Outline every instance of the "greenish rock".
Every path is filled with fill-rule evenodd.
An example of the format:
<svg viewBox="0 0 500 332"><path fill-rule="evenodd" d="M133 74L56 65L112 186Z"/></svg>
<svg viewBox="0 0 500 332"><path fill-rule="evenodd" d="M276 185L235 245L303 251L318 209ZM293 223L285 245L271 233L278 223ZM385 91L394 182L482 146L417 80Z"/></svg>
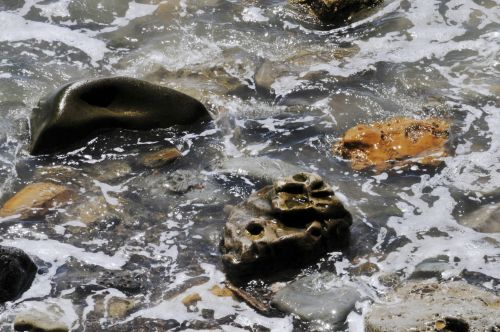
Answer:
<svg viewBox="0 0 500 332"><path fill-rule="evenodd" d="M399 331L496 331L500 330L500 298L494 294L460 281L443 283L425 282L409 282L392 293L382 302L374 304L365 315L365 332Z"/></svg>
<svg viewBox="0 0 500 332"><path fill-rule="evenodd" d="M81 141L100 130L112 128L119 128L139 130L144 130L169 127L175 125L190 125L210 117L205 107L197 100L189 96L165 87L129 77L113 77L80 81L65 85L41 101L33 111L31 117L31 142L30 151L33 155L66 149L74 146Z"/></svg>
<svg viewBox="0 0 500 332"><path fill-rule="evenodd" d="M317 174L301 172L289 177L280 179L252 194L244 201L231 209L224 231L221 243L222 261L229 276L232 280L244 279L251 275L266 274L312 262L319 257L329 251L347 245L349 237L349 229L352 223L352 216L334 194L333 190Z"/></svg>
<svg viewBox="0 0 500 332"><path fill-rule="evenodd" d="M332 273L326 272L311 275L300 279L291 283L276 293L272 300L273 306L286 313L292 313L300 317L301 319L313 322L313 326L318 325L314 330L332 330L336 328L340 328L355 305L357 301L361 300L361 295L354 287L347 285L335 275Z"/></svg>
<svg viewBox="0 0 500 332"><path fill-rule="evenodd" d="M7 301L15 300L27 290L29 289L35 277L37 271L37 267L26 253L16 248L6 247L0 246L0 304Z"/></svg>

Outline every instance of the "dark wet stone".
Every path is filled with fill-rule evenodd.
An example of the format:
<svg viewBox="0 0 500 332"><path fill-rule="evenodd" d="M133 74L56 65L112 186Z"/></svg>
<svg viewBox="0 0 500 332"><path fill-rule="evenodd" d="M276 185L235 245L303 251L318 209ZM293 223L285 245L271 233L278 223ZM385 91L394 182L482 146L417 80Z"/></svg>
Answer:
<svg viewBox="0 0 500 332"><path fill-rule="evenodd" d="M315 321L315 323L329 326L330 328L339 327L344 323L347 316L354 307L355 303L362 298L360 293L354 288L345 284L335 275L327 272L328 273L317 274L305 277L294 282L277 292L272 301L272 304L284 312L297 314L300 318L309 321Z"/></svg>
<svg viewBox="0 0 500 332"><path fill-rule="evenodd" d="M132 320L122 324L112 326L107 328L106 331L113 332L131 331L138 332L163 331L168 331L176 328L180 326L179 322L173 319L166 320L156 319L140 318L136 318Z"/></svg>
<svg viewBox="0 0 500 332"><path fill-rule="evenodd" d="M291 0L294 2L300 3L308 6L321 21L330 22L340 22L346 20L354 13L363 9L371 7L383 2L383 0Z"/></svg>
<svg viewBox="0 0 500 332"><path fill-rule="evenodd" d="M129 296L137 294L141 292L146 285L145 284L146 280L144 275L136 272L127 271L123 270L124 271L106 271L101 275L97 281L97 283L103 286L116 289L124 293Z"/></svg>
<svg viewBox="0 0 500 332"><path fill-rule="evenodd" d="M265 187L251 195L243 202L231 209L228 221L225 226L221 250L223 254L222 261L230 277L240 277L271 272L312 262L327 251L346 245L349 237L349 228L352 223L352 218L350 214L336 197L330 186L323 181L318 175L309 173L298 173L293 176L276 181L273 185Z"/></svg>
<svg viewBox="0 0 500 332"><path fill-rule="evenodd" d="M460 282L437 283L429 282L410 282L396 290L387 297L386 301L373 305L365 316L365 327L367 332L398 331L454 331L458 332L477 331L497 331L500 327L500 317L498 307L500 298L490 293L460 281Z"/></svg>
<svg viewBox="0 0 500 332"><path fill-rule="evenodd" d="M28 255L27 255L21 250L9 247L0 247L0 303L14 300L21 296L25 291L29 289L34 279L38 269Z"/></svg>
<svg viewBox="0 0 500 332"><path fill-rule="evenodd" d="M478 232L487 233L500 233L500 202L498 203L485 205L459 219L459 223L463 225L471 228Z"/></svg>
<svg viewBox="0 0 500 332"><path fill-rule="evenodd" d="M128 77L113 77L81 81L67 84L43 100L39 104L33 111L31 118L31 141L30 153L35 154L55 151L73 146L80 141L99 130L110 128L120 128L140 130L169 127L175 125L190 125L210 116L207 111L200 102L189 96L168 88Z"/></svg>

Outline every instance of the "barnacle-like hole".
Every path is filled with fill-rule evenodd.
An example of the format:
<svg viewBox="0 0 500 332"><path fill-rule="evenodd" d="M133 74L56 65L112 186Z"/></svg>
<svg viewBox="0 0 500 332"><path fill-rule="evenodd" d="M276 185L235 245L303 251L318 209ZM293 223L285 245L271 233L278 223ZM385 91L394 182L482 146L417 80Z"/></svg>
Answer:
<svg viewBox="0 0 500 332"><path fill-rule="evenodd" d="M296 181L299 182L303 182L307 181L307 177L303 174L301 173L297 173L299 174L295 174L292 178Z"/></svg>
<svg viewBox="0 0 500 332"><path fill-rule="evenodd" d="M257 223L251 223L247 225L246 230L247 230L249 234L254 236L262 234L264 231L264 230L263 226Z"/></svg>

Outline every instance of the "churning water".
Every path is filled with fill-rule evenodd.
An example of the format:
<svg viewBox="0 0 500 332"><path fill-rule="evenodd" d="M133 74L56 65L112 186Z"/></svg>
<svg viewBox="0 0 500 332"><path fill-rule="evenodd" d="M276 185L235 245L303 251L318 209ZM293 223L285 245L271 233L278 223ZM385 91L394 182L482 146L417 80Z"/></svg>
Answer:
<svg viewBox="0 0 500 332"><path fill-rule="evenodd" d="M345 280L356 284L366 297L348 317L347 331L363 331L361 315L368 304L387 290L378 280L379 275L396 272L408 277L422 260L445 254L452 261L442 275L449 279L466 270L482 273L482 286L498 291L500 272L500 233L480 233L463 224L467 216L485 206L500 204L500 4L494 0L386 0L381 6L355 17L347 27L320 25L304 10L280 0L0 0L0 199L2 203L28 183L54 178L79 187L80 203L40 220L23 222L12 219L0 220L0 245L22 248L41 268L31 288L20 299L0 307L0 330L10 331L15 314L32 308L49 311L54 303L62 309L62 321L76 331L97 331L140 318L169 320L177 329L208 328L287 331L303 325L290 315L263 316L231 297L216 297L209 289L224 282L218 245L225 220L224 205L238 203L265 183L256 161L268 156L322 175L354 215L350 247L342 253L332 253L298 275L306 275L317 269L331 269ZM203 101L216 120L190 133L176 128L146 132L118 131L101 135L79 150L53 156L33 157L28 154L30 112L41 97L71 80L124 74L174 88ZM346 162L333 155L330 148L343 132L357 123L377 121L399 115L421 118L436 115L452 122L452 154L438 170L394 170L379 174L352 172ZM150 171L133 164L142 152L175 145L185 157L161 171ZM125 316L113 316L107 309L113 296L134 301L133 308ZM352 267L368 262L378 265L378 272L369 276L352 275ZM199 293L198 310L187 310L181 300L190 294ZM233 174L224 169L226 160L241 161ZM101 282L103 275L122 282Z"/></svg>

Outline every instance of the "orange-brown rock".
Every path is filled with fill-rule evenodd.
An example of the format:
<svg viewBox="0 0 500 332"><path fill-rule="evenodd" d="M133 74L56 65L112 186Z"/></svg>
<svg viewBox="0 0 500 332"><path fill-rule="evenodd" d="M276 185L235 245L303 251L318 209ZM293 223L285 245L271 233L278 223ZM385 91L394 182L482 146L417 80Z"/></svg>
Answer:
<svg viewBox="0 0 500 332"><path fill-rule="evenodd" d="M152 168L158 168L163 166L169 163L182 156L181 152L175 148L167 148L158 151L152 152L146 154L141 158L141 162L144 166Z"/></svg>
<svg viewBox="0 0 500 332"><path fill-rule="evenodd" d="M4 217L13 215L20 214L22 219L26 219L34 217L39 217L48 213L51 208L55 208L67 203L75 197L73 191L64 186L43 182L37 183L29 184L7 201L0 210L0 217Z"/></svg>
<svg viewBox="0 0 500 332"><path fill-rule="evenodd" d="M425 165L435 165L441 163L438 158L447 156L447 150L444 144L448 141L450 124L445 120L433 118L421 120L401 117L371 124L361 124L347 130L340 141L334 147L334 153L350 160L353 170L362 170L373 167L379 172L394 166L403 166L413 163Z"/></svg>

